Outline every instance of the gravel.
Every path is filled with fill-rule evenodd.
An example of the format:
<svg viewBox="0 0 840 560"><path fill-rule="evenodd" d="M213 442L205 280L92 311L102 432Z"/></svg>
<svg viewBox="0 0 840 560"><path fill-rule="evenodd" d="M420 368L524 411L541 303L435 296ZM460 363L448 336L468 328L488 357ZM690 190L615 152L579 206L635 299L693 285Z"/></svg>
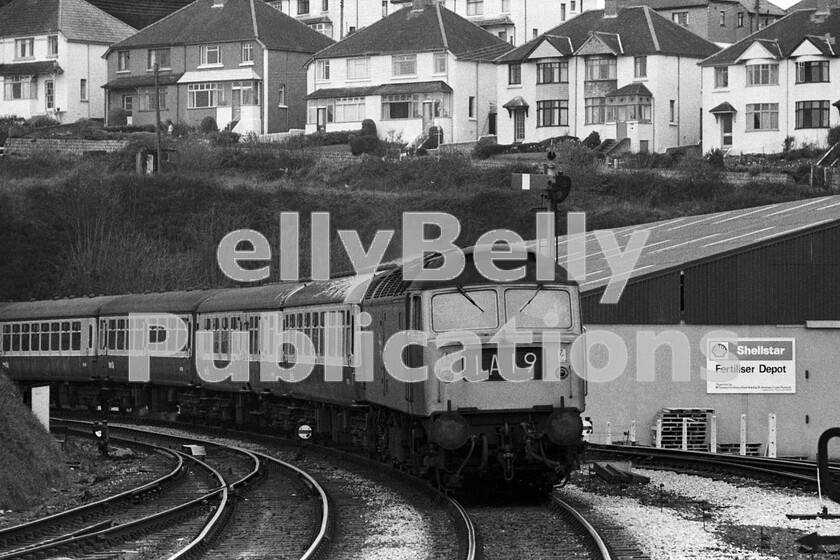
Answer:
<svg viewBox="0 0 840 560"><path fill-rule="evenodd" d="M579 473L563 491L588 502L611 522L627 527L641 547L654 560L723 559L763 560L812 559L831 557L827 555L801 554L796 539L808 533L817 532L821 535L840 535L840 520L787 520L786 513L817 514L824 506L815 495L737 478L726 481L656 470L634 469L637 473L650 477L649 485L610 485L594 477L590 486L585 475ZM830 512L840 513L840 505L826 501ZM660 490L665 498L660 510Z"/></svg>

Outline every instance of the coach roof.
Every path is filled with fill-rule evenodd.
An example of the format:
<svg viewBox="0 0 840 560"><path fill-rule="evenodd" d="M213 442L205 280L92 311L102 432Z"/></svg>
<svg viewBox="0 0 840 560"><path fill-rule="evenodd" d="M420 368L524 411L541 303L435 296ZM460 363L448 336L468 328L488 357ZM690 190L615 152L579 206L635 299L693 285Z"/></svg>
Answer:
<svg viewBox="0 0 840 560"><path fill-rule="evenodd" d="M35 319L57 319L91 317L97 317L103 305L110 303L123 296L98 296L96 297L85 297L27 302L12 302L0 304L0 319L5 321Z"/></svg>
<svg viewBox="0 0 840 560"><path fill-rule="evenodd" d="M166 292L142 294L130 294L117 297L103 305L100 310L100 314L104 316L115 315L125 315L131 313L193 313L202 302L220 290L189 290L185 291Z"/></svg>
<svg viewBox="0 0 840 560"><path fill-rule="evenodd" d="M197 309L198 313L211 313L231 311L275 310L283 307L288 297L295 292L303 287L304 283L292 282L277 283L260 286L228 289L217 292L200 303Z"/></svg>

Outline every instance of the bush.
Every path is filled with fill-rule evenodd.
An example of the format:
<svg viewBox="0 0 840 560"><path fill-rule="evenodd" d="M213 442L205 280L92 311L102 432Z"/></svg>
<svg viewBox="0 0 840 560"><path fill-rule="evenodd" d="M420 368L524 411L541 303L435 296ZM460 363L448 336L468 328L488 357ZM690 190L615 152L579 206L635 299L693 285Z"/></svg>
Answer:
<svg viewBox="0 0 840 560"><path fill-rule="evenodd" d="M473 157L480 159L486 159L492 156L508 152L512 145L498 144L496 142L481 140L474 148L472 152Z"/></svg>
<svg viewBox="0 0 840 560"><path fill-rule="evenodd" d="M14 116L5 116L0 118L0 146L3 146L8 137L18 137L23 135L22 132L25 125L25 120Z"/></svg>
<svg viewBox="0 0 840 560"><path fill-rule="evenodd" d="M199 128L200 132L207 134L219 131L215 118L211 116L206 116L201 122Z"/></svg>
<svg viewBox="0 0 840 560"><path fill-rule="evenodd" d="M596 131L592 131L582 142L583 146L588 148L593 149L597 148L601 143L600 134Z"/></svg>
<svg viewBox="0 0 840 560"><path fill-rule="evenodd" d="M827 141L830 147L840 142L840 125L836 125L829 130L828 137Z"/></svg>
<svg viewBox="0 0 840 560"><path fill-rule="evenodd" d="M240 134L225 130L210 133L208 136L211 143L217 146L229 146L239 142Z"/></svg>
<svg viewBox="0 0 840 560"><path fill-rule="evenodd" d="M195 128L185 123L177 122L173 123L173 127L171 136L177 138L181 138L187 136L192 133L195 132Z"/></svg>
<svg viewBox="0 0 840 560"><path fill-rule="evenodd" d="M378 136L364 135L352 137L349 143L351 153L355 156L365 153L376 155L380 154L382 150L381 142Z"/></svg>
<svg viewBox="0 0 840 560"><path fill-rule="evenodd" d="M708 152L705 156L705 161L713 167L715 168L722 169L725 167L725 158L723 152L719 149L715 149Z"/></svg>
<svg viewBox="0 0 840 560"><path fill-rule="evenodd" d="M110 127L118 127L127 125L127 118L133 114L131 112L126 110L121 107L114 107L109 110L108 117L108 122Z"/></svg>
<svg viewBox="0 0 840 560"><path fill-rule="evenodd" d="M33 128L42 128L54 126L58 126L59 122L53 118L49 116L45 115L40 115L31 118L28 122L29 126Z"/></svg>
<svg viewBox="0 0 840 560"><path fill-rule="evenodd" d="M371 119L364 119L362 122L361 132L361 136L378 136L377 130L375 122Z"/></svg>

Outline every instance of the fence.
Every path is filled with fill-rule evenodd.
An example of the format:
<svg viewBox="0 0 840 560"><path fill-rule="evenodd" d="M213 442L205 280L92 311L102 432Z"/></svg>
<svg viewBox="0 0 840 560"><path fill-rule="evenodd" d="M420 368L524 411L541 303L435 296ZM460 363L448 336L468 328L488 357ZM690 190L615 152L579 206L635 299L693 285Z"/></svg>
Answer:
<svg viewBox="0 0 840 560"><path fill-rule="evenodd" d="M810 179L810 184L813 186L823 187L836 192L840 191L840 168L836 167L830 167L818 165L812 165Z"/></svg>

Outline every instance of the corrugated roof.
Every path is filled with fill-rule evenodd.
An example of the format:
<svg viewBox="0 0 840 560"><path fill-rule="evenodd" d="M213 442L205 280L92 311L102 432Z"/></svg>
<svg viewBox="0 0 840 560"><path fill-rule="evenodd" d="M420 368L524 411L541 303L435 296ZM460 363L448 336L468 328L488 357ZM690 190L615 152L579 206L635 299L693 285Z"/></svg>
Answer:
<svg viewBox="0 0 840 560"><path fill-rule="evenodd" d="M679 270L688 265L711 260L754 246L770 244L802 232L837 225L840 220L840 196L823 197L775 204L759 207L686 217L601 231L614 234L623 252L633 232L647 231L649 235L635 267L629 276L631 282L641 278L660 275L672 270ZM582 293L604 289L612 273L595 231L585 234L585 257L586 279L579 279ZM559 238L558 250L559 264L568 267L569 260L574 261L585 258L574 246L570 246L568 236Z"/></svg>
<svg viewBox="0 0 840 560"><path fill-rule="evenodd" d="M500 63L523 62L541 42L547 39L558 48L562 48L565 39L575 53L594 33L615 52L630 56L652 54L664 54L698 58L705 58L717 51L718 47L681 26L673 22L646 6L623 7L615 17L604 17L604 10L595 10L587 11L559 25L542 36L527 43L500 57L496 61Z"/></svg>
<svg viewBox="0 0 840 560"><path fill-rule="evenodd" d="M814 17L814 9L796 10L790 14L701 62L702 66L709 66L735 63L754 43L758 41L768 48L774 48L769 45L776 45L780 56L787 58L800 45L804 37L823 37L835 41L835 52L837 38L840 34L840 9L833 10L827 15L823 17Z"/></svg>
<svg viewBox="0 0 840 560"><path fill-rule="evenodd" d="M270 49L297 52L313 53L333 43L331 39L289 16L269 6L263 0L225 0L222 7L213 7L214 0L197 0L112 47L112 49L138 47L230 42L259 39Z"/></svg>
<svg viewBox="0 0 840 560"><path fill-rule="evenodd" d="M475 60L492 60L504 52L513 48L510 44L473 23L438 4L424 6L424 10L402 9L350 35L341 41L317 53L314 58L319 59L398 53L430 52L448 50L457 57Z"/></svg>
<svg viewBox="0 0 840 560"><path fill-rule="evenodd" d="M134 34L137 30L84 0L16 0L0 9L0 37L15 37L33 35L40 35L59 32L69 41L109 44L122 40Z"/></svg>

